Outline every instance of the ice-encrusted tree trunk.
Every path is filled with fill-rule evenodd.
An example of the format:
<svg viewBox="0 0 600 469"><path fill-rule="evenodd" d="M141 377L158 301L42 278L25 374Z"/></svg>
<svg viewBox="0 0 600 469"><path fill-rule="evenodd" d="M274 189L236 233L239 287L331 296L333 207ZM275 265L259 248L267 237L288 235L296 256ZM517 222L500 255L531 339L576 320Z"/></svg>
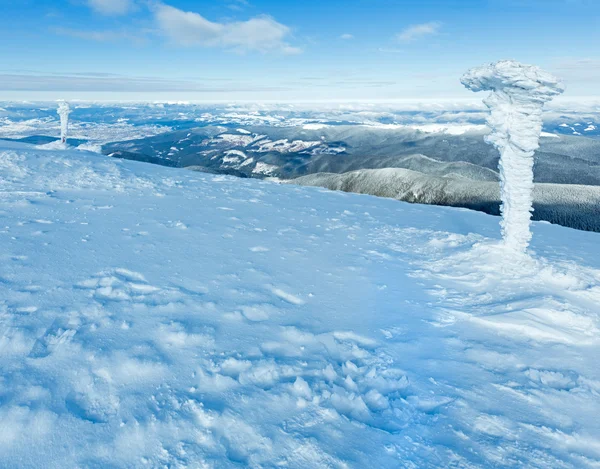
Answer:
<svg viewBox="0 0 600 469"><path fill-rule="evenodd" d="M564 91L563 85L557 78L535 66L525 65L515 61L506 60L471 69L460 79L463 85L473 91L492 91L484 101L490 112L487 122L492 131L486 138L486 142L495 146L500 152L499 168L501 193L502 233L506 247L525 253L531 239L530 223L531 225L534 153L539 147L539 140L542 128L542 106Z"/></svg>
<svg viewBox="0 0 600 469"><path fill-rule="evenodd" d="M69 115L72 112L68 103L64 101L59 101L58 104L57 114L60 116L61 126L61 142L66 145L67 135L68 133Z"/></svg>

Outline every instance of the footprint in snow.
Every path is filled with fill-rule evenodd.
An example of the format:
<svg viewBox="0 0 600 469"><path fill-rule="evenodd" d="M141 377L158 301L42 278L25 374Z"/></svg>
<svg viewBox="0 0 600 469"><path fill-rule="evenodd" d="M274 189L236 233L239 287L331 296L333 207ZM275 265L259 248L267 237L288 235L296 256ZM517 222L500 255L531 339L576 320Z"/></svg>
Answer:
<svg viewBox="0 0 600 469"><path fill-rule="evenodd" d="M77 283L75 287L86 290L89 290L94 298L101 301L129 301L137 303L164 304L182 296L182 292L175 288L160 288L149 284L142 274L121 268L118 268L98 273L91 278Z"/></svg>
<svg viewBox="0 0 600 469"><path fill-rule="evenodd" d="M36 340L29 354L29 357L34 358L43 358L48 356L57 350L69 344L77 332L80 324L78 320L68 320L64 318L57 318L50 326L41 337Z"/></svg>

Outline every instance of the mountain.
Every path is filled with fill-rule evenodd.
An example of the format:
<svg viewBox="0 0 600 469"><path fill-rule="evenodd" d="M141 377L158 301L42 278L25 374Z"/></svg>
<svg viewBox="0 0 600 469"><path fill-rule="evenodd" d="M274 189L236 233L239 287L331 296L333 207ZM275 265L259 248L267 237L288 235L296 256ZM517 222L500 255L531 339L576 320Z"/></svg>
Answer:
<svg viewBox="0 0 600 469"><path fill-rule="evenodd" d="M219 126L212 126L166 133L139 140L111 143L104 146L102 152L112 156L145 161L150 158L169 166L199 166L218 171L235 170L254 177L273 176L288 179L321 172L341 173L361 169L402 168L439 176L452 175L478 180L497 180L498 152L484 141L485 130L480 126L464 125L447 128L438 126L347 126L305 125L297 127L270 127L266 126L231 129ZM600 140L581 137L544 134L536 158L535 179L541 183L600 185ZM259 162L266 164L272 169L268 174L256 169Z"/></svg>
<svg viewBox="0 0 600 469"><path fill-rule="evenodd" d="M485 467L590 468L600 465L598 446L600 322L600 259L597 234L533 223L535 259L509 256L498 243L498 218L462 209L409 204L380 198L181 170L106 157L83 151L51 149L0 141L0 259L0 466L5 468L74 467L181 467L394 468Z"/></svg>
<svg viewBox="0 0 600 469"><path fill-rule="evenodd" d="M359 170L341 174L319 173L298 178L289 182L300 185L324 187L328 189L387 197L409 202L468 208L495 215L500 215L500 189L497 182L477 181L447 177L439 177L403 169L388 168L373 170ZM537 183L534 189L534 206L533 219L546 221L573 228L600 232L600 186L593 186Z"/></svg>
<svg viewBox="0 0 600 469"><path fill-rule="evenodd" d="M212 173L258 178L273 177L305 184L391 197L413 202L464 207L495 214L499 214L498 165L498 151L484 142L485 128L479 125L455 125L443 126L432 124L416 126L383 125L379 126L307 124L295 127L258 127L232 128L213 126L166 133L144 139L104 145L103 152L111 156L197 170ZM598 208L600 201L597 188L600 184L600 140L544 133L542 137L540 150L536 153L535 180L537 184L534 219L548 221L579 229L600 230ZM367 171L372 169L400 169L396 171Z"/></svg>

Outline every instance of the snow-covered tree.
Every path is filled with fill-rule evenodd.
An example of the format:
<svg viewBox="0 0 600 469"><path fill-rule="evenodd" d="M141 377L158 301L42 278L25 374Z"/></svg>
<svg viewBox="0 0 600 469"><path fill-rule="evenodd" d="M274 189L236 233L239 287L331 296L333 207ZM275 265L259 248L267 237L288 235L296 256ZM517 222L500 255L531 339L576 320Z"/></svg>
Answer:
<svg viewBox="0 0 600 469"><path fill-rule="evenodd" d="M60 117L61 123L61 142L66 145L67 135L68 133L69 115L72 112L68 103L64 101L58 101L58 107L57 112Z"/></svg>
<svg viewBox="0 0 600 469"><path fill-rule="evenodd" d="M506 60L471 69L460 79L464 86L473 91L491 91L490 95L483 101L491 111L487 121L492 132L486 137L486 142L495 146L501 154L499 164L501 192L502 231L504 242L507 247L524 253L531 239L530 225L531 221L532 203L534 153L539 147L539 140L542 128L542 106L564 91L563 85L557 78L535 66L525 65L515 61Z"/></svg>

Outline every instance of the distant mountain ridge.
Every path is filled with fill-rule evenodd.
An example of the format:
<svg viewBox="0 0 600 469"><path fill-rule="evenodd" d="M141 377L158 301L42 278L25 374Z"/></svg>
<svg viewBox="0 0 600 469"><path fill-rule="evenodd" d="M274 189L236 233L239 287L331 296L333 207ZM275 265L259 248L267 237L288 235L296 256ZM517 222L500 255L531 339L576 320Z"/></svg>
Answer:
<svg viewBox="0 0 600 469"><path fill-rule="evenodd" d="M235 128L212 126L170 132L139 140L113 143L104 146L102 152L111 156L218 174L259 178L273 177L295 183L394 198L411 202L463 207L499 215L498 152L484 142L485 128L477 125L452 126L338 125L307 124L293 127L250 126ZM600 140L576 136L557 135L544 133L536 156L535 177L536 186L534 218L585 230L600 231Z"/></svg>
<svg viewBox="0 0 600 469"><path fill-rule="evenodd" d="M294 127L274 127L264 126L233 129L221 126L213 126L170 132L139 140L111 143L103 146L103 153L113 156L179 167L200 166L215 172L229 173L233 170L251 177L273 176L288 179L321 172L341 173L361 169L404 168L438 176L455 176L478 180L497 180L498 152L483 141L484 130L477 126L465 126L463 133L427 132L406 126L399 127L354 125L332 126L305 125ZM574 136L542 136L540 149L536 155L535 181L547 183L600 185L600 140ZM259 162L274 167L268 175L256 169Z"/></svg>
<svg viewBox="0 0 600 469"><path fill-rule="evenodd" d="M500 215L500 191L498 183L485 181L462 180L428 175L404 169L387 168L358 170L341 174L321 173L301 177L288 182L292 184L323 187L328 189L393 198L407 202L468 208L494 215ZM533 219L546 221L577 229L600 232L600 186L571 185L539 183L534 188L534 206Z"/></svg>

